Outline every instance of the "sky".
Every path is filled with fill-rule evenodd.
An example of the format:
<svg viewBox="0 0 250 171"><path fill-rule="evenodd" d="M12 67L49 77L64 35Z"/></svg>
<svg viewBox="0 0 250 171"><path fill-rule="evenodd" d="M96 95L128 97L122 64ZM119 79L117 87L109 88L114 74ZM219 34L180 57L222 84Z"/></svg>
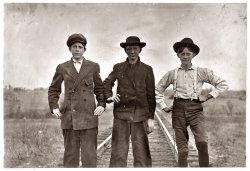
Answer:
<svg viewBox="0 0 250 171"><path fill-rule="evenodd" d="M104 80L112 70L113 66L118 62L122 62L127 58L124 50L120 47L120 43L125 41L128 36L134 35L139 37L146 45L140 54L141 61L152 66L155 76L156 84L166 72L180 65L180 62L173 49L173 44L179 41L185 37L190 37L200 48L200 53L193 60L193 64L196 66L213 69L214 73L227 81L229 85L229 90L246 90L247 30L247 20L246 3L190 3L186 4L180 3L81 3L74 4L68 3L5 3L3 9L4 9L3 30L4 34L3 51L3 82L4 86L9 85L16 87L30 88L49 87L57 65L70 59L71 55L66 44L67 38L74 33L82 33L87 39L87 50L84 54L85 58L93 61L99 63L101 70L101 76Z"/></svg>

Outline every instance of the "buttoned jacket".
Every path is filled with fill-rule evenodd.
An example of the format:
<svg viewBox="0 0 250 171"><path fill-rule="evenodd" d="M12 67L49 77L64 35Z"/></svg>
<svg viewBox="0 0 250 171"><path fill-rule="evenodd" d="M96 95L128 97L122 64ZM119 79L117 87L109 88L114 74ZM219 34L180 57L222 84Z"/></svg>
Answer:
<svg viewBox="0 0 250 171"><path fill-rule="evenodd" d="M144 121L150 118L154 120L154 114L156 105L155 96L155 83L153 71L149 65L145 64L139 60L135 65L135 70L131 76L130 68L131 67L127 59L127 61L117 64L113 67L113 71L109 75L104 81L104 90L106 98L113 96L112 88L114 85L115 81L117 81L117 91L116 93L120 95L120 102L114 104L113 113L114 111L114 117L119 119L126 120L133 122L137 122Z"/></svg>
<svg viewBox="0 0 250 171"><path fill-rule="evenodd" d="M59 110L62 112L61 125L62 129L72 129L77 130L93 128L98 126L98 118L94 115L94 111L96 107L95 94L96 96L97 106L101 106L105 107L105 101L103 91L103 86L102 81L100 77L100 68L98 64L88 60L84 59L81 67L79 73L77 72L75 68L72 60L63 63L58 65L51 84L48 91L48 95L49 105L52 112L54 108L59 108L58 104L59 96L61 93L61 85L64 80L65 94L64 101L62 105Z"/></svg>

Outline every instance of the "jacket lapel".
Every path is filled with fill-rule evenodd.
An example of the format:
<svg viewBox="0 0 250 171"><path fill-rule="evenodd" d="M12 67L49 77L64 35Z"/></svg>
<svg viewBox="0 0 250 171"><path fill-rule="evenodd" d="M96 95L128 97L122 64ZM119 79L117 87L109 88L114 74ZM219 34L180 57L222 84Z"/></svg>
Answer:
<svg viewBox="0 0 250 171"><path fill-rule="evenodd" d="M65 65L64 65L66 73L70 76L75 80L73 87L74 90L78 85L86 76L90 72L92 67L91 66L88 61L84 59L81 67L79 73L77 71L74 66L73 61L71 60L65 63Z"/></svg>
<svg viewBox="0 0 250 171"><path fill-rule="evenodd" d="M68 75L70 75L72 78L76 80L78 78L78 74L75 68L72 60L71 60L67 62L65 66L66 69L65 69Z"/></svg>
<svg viewBox="0 0 250 171"><path fill-rule="evenodd" d="M78 76L77 79L74 84L74 88L76 88L81 81L86 77L91 70L92 67L91 66L88 61L84 59L82 65L80 69L79 74L77 72Z"/></svg>

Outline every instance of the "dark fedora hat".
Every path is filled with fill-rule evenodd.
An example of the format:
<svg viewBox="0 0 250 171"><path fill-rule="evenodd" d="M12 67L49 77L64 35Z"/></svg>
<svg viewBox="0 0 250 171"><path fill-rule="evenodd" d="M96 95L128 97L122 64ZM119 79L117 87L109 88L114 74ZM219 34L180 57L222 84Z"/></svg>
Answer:
<svg viewBox="0 0 250 171"><path fill-rule="evenodd" d="M83 44L84 47L87 43L87 41L85 37L80 33L76 33L71 35L68 37L67 44L67 46L70 47L75 43L79 43Z"/></svg>
<svg viewBox="0 0 250 171"><path fill-rule="evenodd" d="M194 44L193 40L190 38L185 38L180 41L181 42L176 42L173 46L174 51L177 53L180 46L181 47L188 47L192 48L196 55L199 53L200 49L196 44Z"/></svg>
<svg viewBox="0 0 250 171"><path fill-rule="evenodd" d="M120 45L122 48L126 48L128 46L140 46L138 47L142 48L146 46L146 43L144 42L140 42L140 39L136 36L131 36L127 38L126 41L127 42L125 42L120 43Z"/></svg>

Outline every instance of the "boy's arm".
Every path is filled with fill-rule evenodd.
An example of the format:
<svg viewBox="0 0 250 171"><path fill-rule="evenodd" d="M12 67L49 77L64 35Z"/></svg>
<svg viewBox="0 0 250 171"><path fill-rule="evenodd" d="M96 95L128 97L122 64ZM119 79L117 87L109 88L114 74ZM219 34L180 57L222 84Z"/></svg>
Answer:
<svg viewBox="0 0 250 171"><path fill-rule="evenodd" d="M104 85L104 95L106 99L106 100L111 97L113 96L113 94L112 89L114 85L114 83L116 80L117 79L116 74L117 71L116 70L117 65L116 64L113 68L113 70L109 75L104 81L103 83ZM106 101L107 103L111 103L113 101Z"/></svg>
<svg viewBox="0 0 250 171"><path fill-rule="evenodd" d="M204 74L202 78L205 78L204 82L206 82L213 85L215 88L214 90L209 93L208 97L213 98L211 97L216 98L221 94L221 93L229 89L227 82L223 79L222 80L219 76L215 75L213 71L208 69L205 69L205 72L201 72Z"/></svg>
<svg viewBox="0 0 250 171"><path fill-rule="evenodd" d="M149 106L149 119L154 119L154 117L156 105L155 88L155 82L153 70L150 66L150 68L147 76L146 83L147 99Z"/></svg>
<svg viewBox="0 0 250 171"><path fill-rule="evenodd" d="M158 83L157 85L156 83L155 90L156 98L156 102L160 105L161 109L163 109L168 108L168 107L165 102L164 99L164 92L168 86L172 83L171 80L171 73L169 72L167 72L160 80Z"/></svg>
<svg viewBox="0 0 250 171"><path fill-rule="evenodd" d="M94 94L96 95L96 99L98 103L97 106L101 106L105 108L106 106L105 98L104 93L104 88L102 80L100 76L100 68L99 64L96 64L96 67L94 73Z"/></svg>
<svg viewBox="0 0 250 171"><path fill-rule="evenodd" d="M63 81L62 70L61 72L61 67L59 64L56 69L56 71L52 80L52 82L48 90L48 98L49 106L52 114L54 109L58 109L59 108L58 103L59 97L61 93L61 85Z"/></svg>

